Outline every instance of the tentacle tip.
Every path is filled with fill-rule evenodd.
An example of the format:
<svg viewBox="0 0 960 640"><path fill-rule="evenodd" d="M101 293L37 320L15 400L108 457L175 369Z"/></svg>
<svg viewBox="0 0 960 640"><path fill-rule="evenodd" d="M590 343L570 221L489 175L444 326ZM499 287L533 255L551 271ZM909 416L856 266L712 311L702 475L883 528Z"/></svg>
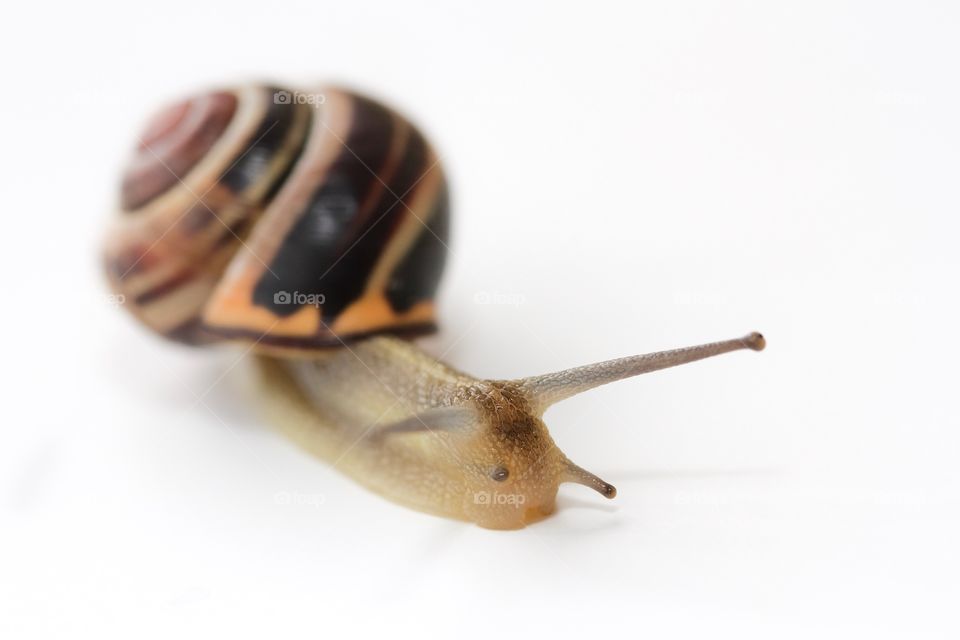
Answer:
<svg viewBox="0 0 960 640"><path fill-rule="evenodd" d="M612 485L608 483L602 483L600 493L608 499L612 499L616 497L617 493L617 489Z"/></svg>
<svg viewBox="0 0 960 640"><path fill-rule="evenodd" d="M766 345L766 341L763 335L758 332L752 332L743 339L744 344L750 349L756 351L761 351L765 349Z"/></svg>

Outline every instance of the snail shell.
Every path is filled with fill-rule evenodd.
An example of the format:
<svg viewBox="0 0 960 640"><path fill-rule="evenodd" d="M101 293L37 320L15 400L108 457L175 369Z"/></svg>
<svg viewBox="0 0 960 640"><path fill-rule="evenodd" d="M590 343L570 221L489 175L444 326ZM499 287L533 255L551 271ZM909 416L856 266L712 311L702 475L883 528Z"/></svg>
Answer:
<svg viewBox="0 0 960 640"><path fill-rule="evenodd" d="M383 104L344 89L324 87L306 94L261 85L196 95L161 111L145 129L122 178L120 209L106 242L105 259L110 285L145 324L169 338L191 344L228 340L247 341L259 352L308 352L376 333L419 334L436 330L434 297L445 261L449 219L447 184L435 153L415 126Z"/></svg>

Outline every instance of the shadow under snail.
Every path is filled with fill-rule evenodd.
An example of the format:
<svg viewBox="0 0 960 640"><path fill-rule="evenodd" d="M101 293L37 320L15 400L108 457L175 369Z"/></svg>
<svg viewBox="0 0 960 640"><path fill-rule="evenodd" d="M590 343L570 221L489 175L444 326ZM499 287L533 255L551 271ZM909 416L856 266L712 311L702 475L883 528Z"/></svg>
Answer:
<svg viewBox="0 0 960 640"><path fill-rule="evenodd" d="M516 380L481 380L457 371L420 350L409 338L436 330L434 296L445 261L449 219L447 185L436 155L417 128L386 106L347 90L327 86L307 94L266 86L247 86L198 95L162 110L147 126L121 180L120 208L105 241L105 264L111 286L145 325L170 339L193 345L225 341L244 343L255 356L264 395L278 428L303 446L378 494L416 509L493 528L518 528L553 512L559 483L581 483L612 499L616 488L570 461L555 445L541 417L550 405L602 384L736 350L765 348L761 334L698 346L624 358Z"/></svg>

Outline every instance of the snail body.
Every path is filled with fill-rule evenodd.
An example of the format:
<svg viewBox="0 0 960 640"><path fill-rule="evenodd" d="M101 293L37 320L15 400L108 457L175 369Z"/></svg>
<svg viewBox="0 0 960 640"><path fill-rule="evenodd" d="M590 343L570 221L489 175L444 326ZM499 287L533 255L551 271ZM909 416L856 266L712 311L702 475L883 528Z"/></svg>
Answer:
<svg viewBox="0 0 960 640"><path fill-rule="evenodd" d="M614 487L571 462L554 444L541 416L551 404L608 382L740 349L763 349L760 334L694 347L625 358L519 380L479 380L437 361L408 339L437 329L433 300L445 260L449 218L446 182L434 152L414 126L385 106L350 91L327 87L307 94L256 86L204 94L166 109L148 126L122 182L120 212L106 240L105 261L110 286L130 303L125 305L152 330L183 343L239 342L254 353L262 392L275 424L293 440L379 494L416 509L494 528L518 528L552 513L558 488L563 481L584 484L612 499Z"/></svg>
<svg viewBox="0 0 960 640"><path fill-rule="evenodd" d="M514 528L552 512L563 457L540 420L528 414L520 396L508 388L466 376L437 361L412 343L391 337L373 337L352 346L354 353L340 349L318 360L285 361L267 357L258 360L272 419L295 442L377 493L418 510L481 523L493 528ZM518 502L500 510L489 503L498 500Z"/></svg>

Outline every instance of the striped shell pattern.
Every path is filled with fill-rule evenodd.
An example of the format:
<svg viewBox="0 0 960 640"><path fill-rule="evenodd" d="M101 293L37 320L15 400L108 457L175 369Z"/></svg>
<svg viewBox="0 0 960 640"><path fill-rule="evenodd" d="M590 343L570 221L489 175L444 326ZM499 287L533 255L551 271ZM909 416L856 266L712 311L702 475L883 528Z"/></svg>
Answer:
<svg viewBox="0 0 960 640"><path fill-rule="evenodd" d="M161 111L142 134L122 181L120 208L106 241L105 260L111 286L135 315L160 334L190 344L239 339L255 345L258 351L289 353L334 346L362 336L384 332L414 335L435 330L434 296L444 264L449 222L447 187L437 156L415 127L384 105L343 89L323 88L305 94L261 85L198 95Z"/></svg>

